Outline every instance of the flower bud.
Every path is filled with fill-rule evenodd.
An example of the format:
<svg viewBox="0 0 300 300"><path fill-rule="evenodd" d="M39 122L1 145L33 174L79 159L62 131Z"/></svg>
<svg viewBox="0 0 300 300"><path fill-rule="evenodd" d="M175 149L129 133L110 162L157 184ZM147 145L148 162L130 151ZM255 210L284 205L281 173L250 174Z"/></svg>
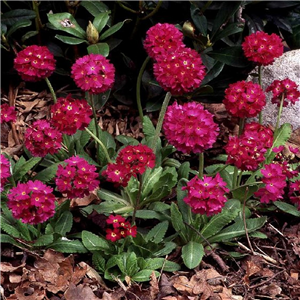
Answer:
<svg viewBox="0 0 300 300"><path fill-rule="evenodd" d="M92 21L89 21L89 25L88 25L86 30L87 36L87 40L92 44L94 44L98 42L99 37L99 33L96 28L91 22Z"/></svg>

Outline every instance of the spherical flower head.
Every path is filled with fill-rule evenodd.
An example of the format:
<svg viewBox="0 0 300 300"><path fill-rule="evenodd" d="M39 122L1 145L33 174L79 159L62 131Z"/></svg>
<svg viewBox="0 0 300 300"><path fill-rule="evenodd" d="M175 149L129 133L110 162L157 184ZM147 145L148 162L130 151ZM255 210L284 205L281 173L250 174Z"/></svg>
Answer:
<svg viewBox="0 0 300 300"><path fill-rule="evenodd" d="M225 150L228 156L226 164L232 164L241 170L247 170L252 171L256 170L259 166L259 164L265 160L264 154L265 154L267 150L261 141L246 137L243 135L239 137L233 136L235 137L230 137L228 142L226 146L225 145Z"/></svg>
<svg viewBox="0 0 300 300"><path fill-rule="evenodd" d="M115 70L114 66L103 56L99 54L90 54L82 57L76 60L72 67L71 73L74 80L77 86L83 90L88 92L91 94L99 94L105 92L111 88L114 84Z"/></svg>
<svg viewBox="0 0 300 300"><path fill-rule="evenodd" d="M225 92L225 97L223 102L227 111L233 116L243 118L254 117L262 110L266 103L266 98L265 94L260 85L252 82L240 81L229 85Z"/></svg>
<svg viewBox="0 0 300 300"><path fill-rule="evenodd" d="M6 103L5 103L1 105L1 110L0 115L1 113L0 122L1 124L5 122L11 122L9 121L15 122L17 118L17 114L15 110L15 107L11 106L10 106Z"/></svg>
<svg viewBox="0 0 300 300"><path fill-rule="evenodd" d="M51 112L52 116L51 120L51 124L61 132L68 135L72 135L76 133L77 130L82 130L89 125L90 121L91 121L92 109L85 100L73 99L70 94L65 98L58 98L56 103L51 107Z"/></svg>
<svg viewBox="0 0 300 300"><path fill-rule="evenodd" d="M204 175L202 180L196 176L186 184L188 185L181 189L189 191L187 195L183 200L191 207L193 213L198 213L204 215L210 216L219 213L222 209L224 205L227 200L225 194L229 192L229 188L226 188L226 184L220 176L218 173L215 178Z"/></svg>
<svg viewBox="0 0 300 300"><path fill-rule="evenodd" d="M284 97L283 106L286 107L289 103L293 105L300 99L300 92L298 89L298 85L293 81L287 78L283 80L274 80L271 84L266 90L266 92L272 92L273 96L271 101L279 107L281 102L282 97Z"/></svg>
<svg viewBox="0 0 300 300"><path fill-rule="evenodd" d="M54 190L40 181L36 180L37 181L29 181L26 183L19 183L9 191L8 196L8 201L7 203L8 207L12 212L13 217L17 219L21 219L23 223L36 224L42 223L52 217L55 213L55 197L52 192Z"/></svg>
<svg viewBox="0 0 300 300"><path fill-rule="evenodd" d="M282 196L284 192L284 189L286 185L286 177L283 172L281 165L276 163L272 163L264 166L265 167L261 170L262 176L263 174L262 181L265 185L265 186L261 188L256 192L253 194L257 197L260 198L260 202L263 203L269 203L269 202L284 198Z"/></svg>
<svg viewBox="0 0 300 300"><path fill-rule="evenodd" d="M256 122L250 122L252 123L247 123L244 128L244 133L242 134L248 138L251 138L255 140L261 141L261 144L262 142L264 148L271 148L273 144L273 131L268 127L263 125Z"/></svg>
<svg viewBox="0 0 300 300"><path fill-rule="evenodd" d="M50 77L54 71L56 62L53 55L46 46L42 46L33 45L27 47L23 50L18 53L14 61L14 67L18 72L22 79L22 80L26 81L35 82Z"/></svg>
<svg viewBox="0 0 300 300"><path fill-rule="evenodd" d="M10 167L10 163L8 159L2 154L0 154L0 174L1 182L0 191L1 193L4 189L5 184L8 182L8 178L11 176Z"/></svg>
<svg viewBox="0 0 300 300"><path fill-rule="evenodd" d="M39 120L34 122L31 126L26 129L25 136L25 144L26 148L30 151L33 156L44 157L48 154L56 154L61 147L62 138L62 134L55 128L46 120Z"/></svg>
<svg viewBox="0 0 300 300"><path fill-rule="evenodd" d="M192 92L197 88L199 88L202 81L203 81L205 74L205 67L202 63L201 58L197 51L189 48L186 48L175 51L177 52L169 52L162 55L156 57L156 61L153 66L153 70L155 78L164 90L171 93L173 95L181 95Z"/></svg>
<svg viewBox="0 0 300 300"><path fill-rule="evenodd" d="M181 31L172 24L165 23L161 24L162 23L158 23L153 26L147 31L145 40L144 41L144 47L147 53L152 59L156 59L157 57L162 55L168 52L175 52L186 46L183 43L183 35Z"/></svg>
<svg viewBox="0 0 300 300"><path fill-rule="evenodd" d="M176 149L184 153L202 153L207 149L212 147L216 140L218 135L219 129L218 125L213 120L213 115L205 109L200 103L194 102L190 102L180 105L176 102L168 107L165 117L163 127L166 138L170 144L176 147Z"/></svg>
<svg viewBox="0 0 300 300"><path fill-rule="evenodd" d="M73 156L70 158L65 160L63 164L58 166L58 168L55 181L57 186L57 190L62 193L66 193L68 198L72 199L75 198L81 198L85 196L90 194L95 188L99 186L100 182L97 178L98 178L98 174L95 166L90 164L83 158L77 156Z"/></svg>
<svg viewBox="0 0 300 300"><path fill-rule="evenodd" d="M255 62L259 65L263 65L265 66L273 63L275 58L280 57L283 53L283 45L282 40L279 36L274 33L270 35L262 31L258 31L246 37L244 42L242 43L242 47L244 51L245 56L251 61Z"/></svg>

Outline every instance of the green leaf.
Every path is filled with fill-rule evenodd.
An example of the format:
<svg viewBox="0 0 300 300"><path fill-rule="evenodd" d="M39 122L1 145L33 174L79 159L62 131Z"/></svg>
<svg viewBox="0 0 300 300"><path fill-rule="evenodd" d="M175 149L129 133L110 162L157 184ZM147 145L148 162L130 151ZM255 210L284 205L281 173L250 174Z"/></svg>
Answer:
<svg viewBox="0 0 300 300"><path fill-rule="evenodd" d="M59 164L62 164L60 163L55 163L50 166L46 168L39 172L38 173L34 178L34 180L39 180L45 183L50 181L56 174L58 167Z"/></svg>
<svg viewBox="0 0 300 300"><path fill-rule="evenodd" d="M20 28L22 28L30 26L33 23L30 20L26 19L25 20L21 20L13 24L9 30L8 31L6 35L6 37L8 37Z"/></svg>
<svg viewBox="0 0 300 300"><path fill-rule="evenodd" d="M19 161L15 164L15 167L13 173L13 177L15 181L19 181L22 177L36 165L41 161L41 157L33 157L26 161L23 159L20 164Z"/></svg>
<svg viewBox="0 0 300 300"><path fill-rule="evenodd" d="M89 54L93 53L94 54L100 54L106 57L109 55L109 45L106 43L96 43L98 44L94 44L87 47L87 50Z"/></svg>
<svg viewBox="0 0 300 300"><path fill-rule="evenodd" d="M24 246L16 241L14 241L16 240L9 235L5 234L2 233L1 236L1 244L6 243L8 243L14 245L18 247L24 247Z"/></svg>
<svg viewBox="0 0 300 300"><path fill-rule="evenodd" d="M136 217L142 219L153 219L164 220L167 218L161 214L160 213L153 210L146 209L144 210L137 210L136 213Z"/></svg>
<svg viewBox="0 0 300 300"><path fill-rule="evenodd" d="M205 16L200 12L200 9L193 4L191 4L190 11L193 22L199 32L204 36L208 35L207 34L207 20Z"/></svg>
<svg viewBox="0 0 300 300"><path fill-rule="evenodd" d="M234 47L229 47L218 50L215 50L208 53L208 55L216 60L224 63L230 66L242 68L246 67L249 63L247 59L245 57L241 46L232 46Z"/></svg>
<svg viewBox="0 0 300 300"><path fill-rule="evenodd" d="M50 245L53 241L53 235L51 234L44 234L46 235L41 235L35 242L33 245L37 247Z"/></svg>
<svg viewBox="0 0 300 300"><path fill-rule="evenodd" d="M131 253L126 253L126 255L123 255L124 262L125 264L126 274L131 277L138 272L139 268L137 264L137 257L135 253L133 252L129 252Z"/></svg>
<svg viewBox="0 0 300 300"><path fill-rule="evenodd" d="M201 84L205 85L218 76L222 71L224 67L225 63L218 61L216 61L213 65L211 69L207 72L204 78L204 79Z"/></svg>
<svg viewBox="0 0 300 300"><path fill-rule="evenodd" d="M277 129L274 135L273 145L272 148L277 147L278 147L285 144L288 139L289 139L292 132L292 129L291 124L287 123L284 123L281 127ZM265 165L266 164L268 164L272 162L276 155L276 153L271 150L273 149L269 149L266 155Z"/></svg>
<svg viewBox="0 0 300 300"><path fill-rule="evenodd" d="M143 133L144 133L146 137L153 137L155 134L155 128L152 122L148 116L144 116L143 119Z"/></svg>
<svg viewBox="0 0 300 300"><path fill-rule="evenodd" d="M163 239L165 235L168 228L169 223L168 221L164 221L160 223L159 223L150 230L147 234L145 238L146 242L151 241L157 244L161 242Z"/></svg>
<svg viewBox="0 0 300 300"><path fill-rule="evenodd" d="M233 196L233 198L238 199L241 201L243 201L247 200L252 197L254 193L258 190L258 185L248 185L246 186L241 186L231 191Z"/></svg>
<svg viewBox="0 0 300 300"><path fill-rule="evenodd" d="M47 15L48 19L51 24L58 30L60 30L68 33L76 37L81 39L85 39L86 37L86 33L79 25L73 16L69 13L63 12L64 13L48 14Z"/></svg>
<svg viewBox="0 0 300 300"><path fill-rule="evenodd" d="M165 256L169 254L177 247L176 243L172 242L166 242L164 247L160 249L153 253L153 256Z"/></svg>
<svg viewBox="0 0 300 300"><path fill-rule="evenodd" d="M36 228L29 224L24 224L21 220L17 220L15 227L15 229L16 227L21 234L21 237L25 239L27 241L31 241L32 239L29 229L29 227L33 227L34 229Z"/></svg>
<svg viewBox="0 0 300 300"><path fill-rule="evenodd" d="M22 37L21 40L23 43L28 39L37 35L38 35L38 31L30 31L26 32Z"/></svg>
<svg viewBox="0 0 300 300"><path fill-rule="evenodd" d="M198 266L200 263L204 254L204 250L203 245L196 242L190 241L190 242L182 247L182 258L184 263L187 268L192 269Z"/></svg>
<svg viewBox="0 0 300 300"><path fill-rule="evenodd" d="M12 26L16 23L22 20L30 20L35 18L36 16L35 12L31 10L25 9L16 9L7 12L1 15L1 23L6 25L8 26Z"/></svg>
<svg viewBox="0 0 300 300"><path fill-rule="evenodd" d="M90 251L94 251L101 250L106 251L110 249L109 243L104 239L99 236L88 231L84 230L83 232L82 230L82 241L84 246Z"/></svg>
<svg viewBox="0 0 300 300"><path fill-rule="evenodd" d="M240 6L241 5L241 1L236 1L230 2L232 1L225 1L227 2L223 2L214 18L213 22L213 26L211 34L211 40L215 40L214 39L215 34L219 31L222 26L230 17L234 15Z"/></svg>
<svg viewBox="0 0 300 300"><path fill-rule="evenodd" d="M53 243L46 248L48 248L64 253L85 253L89 252L87 250L81 242L82 241L76 240L72 240L64 238L61 238Z"/></svg>
<svg viewBox="0 0 300 300"><path fill-rule="evenodd" d="M130 19L126 19L122 22L120 22L112 26L102 34L100 36L99 40L101 41L105 39L110 36L116 32L121 29L125 22L130 21L131 21Z"/></svg>
<svg viewBox="0 0 300 300"><path fill-rule="evenodd" d="M67 232L70 232L73 224L73 216L71 212L69 211L64 211L60 216L56 223L55 222L54 232L60 234L61 236L65 236Z"/></svg>
<svg viewBox="0 0 300 300"><path fill-rule="evenodd" d="M214 42L214 43L219 40L230 35L244 31L243 30L243 28L238 26L238 24L237 23L233 23L228 25L223 29L218 31L218 32L213 39L212 42Z"/></svg>
<svg viewBox="0 0 300 300"><path fill-rule="evenodd" d="M134 281L139 282L146 282L150 280L150 275L151 277L152 272L154 272L156 277L160 276L159 275L159 272L151 270L143 269L145 270L142 270L138 272L133 276L130 278Z"/></svg>
<svg viewBox="0 0 300 300"><path fill-rule="evenodd" d="M54 35L56 36L54 37L61 41L67 44L72 45L76 45L84 43L89 43L85 40L80 38L76 38L67 36L60 35L56 34L58 35Z"/></svg>
<svg viewBox="0 0 300 300"><path fill-rule="evenodd" d="M129 145L138 145L139 143L139 141L129 136L121 135L119 135L114 138L121 143L126 146Z"/></svg>
<svg viewBox="0 0 300 300"><path fill-rule="evenodd" d="M182 179L183 178L188 179L190 170L190 163L186 161L187 162L182 163L179 168L178 171L178 180Z"/></svg>
<svg viewBox="0 0 300 300"><path fill-rule="evenodd" d="M288 203L283 202L279 201L275 201L273 204L278 208L284 212L292 215L298 217L300 217L300 212L295 206Z"/></svg>
<svg viewBox="0 0 300 300"><path fill-rule="evenodd" d="M18 230L13 226L7 223L4 218L5 217L1 216L0 225L1 223L1 230L2 230L11 236L16 238L20 238L21 236L19 230Z"/></svg>
<svg viewBox="0 0 300 300"><path fill-rule="evenodd" d="M93 24L99 33L100 33L105 26L106 26L109 19L110 18L109 13L110 12L104 12L96 15L94 19Z"/></svg>
<svg viewBox="0 0 300 300"><path fill-rule="evenodd" d="M226 202L224 207L221 213L218 214L213 216L209 221L203 228L200 233L207 239L215 235L216 234L232 221L236 218L238 214L241 209L241 204L239 200L231 199Z"/></svg>
<svg viewBox="0 0 300 300"><path fill-rule="evenodd" d="M113 201L119 203L121 203L125 205L128 205L127 201L125 200L118 194L102 188L103 189L101 189L97 191L98 197L102 200Z"/></svg>
<svg viewBox="0 0 300 300"><path fill-rule="evenodd" d="M94 252L92 258L93 265L94 265L97 270L102 272L103 274L105 270L105 260L101 254L100 252Z"/></svg>
<svg viewBox="0 0 300 300"><path fill-rule="evenodd" d="M150 169L148 168L144 174L143 178L144 177L142 189L142 195L141 199L142 199L149 195L149 194L154 187L154 184L160 180L161 175L163 171L163 168L161 167L157 167L159 168Z"/></svg>
<svg viewBox="0 0 300 300"><path fill-rule="evenodd" d="M110 10L109 9L108 6L101 1L83 1L79 4L83 7L88 10L88 12L92 14L95 18L98 14L105 12Z"/></svg>
<svg viewBox="0 0 300 300"><path fill-rule="evenodd" d="M229 226L224 229L218 234L209 239L210 244L211 243L220 242L225 242L229 241L234 240L241 237L245 235L245 230L243 220L238 220L237 222ZM267 220L267 217L262 217L258 218L248 219L247 218L246 223L248 233L250 233L257 230L263 226Z"/></svg>
<svg viewBox="0 0 300 300"><path fill-rule="evenodd" d="M171 204L171 221L172 225L176 232L180 234L181 237L185 240L186 240L185 231L186 233L186 225L184 224L182 215L177 206L173 201Z"/></svg>

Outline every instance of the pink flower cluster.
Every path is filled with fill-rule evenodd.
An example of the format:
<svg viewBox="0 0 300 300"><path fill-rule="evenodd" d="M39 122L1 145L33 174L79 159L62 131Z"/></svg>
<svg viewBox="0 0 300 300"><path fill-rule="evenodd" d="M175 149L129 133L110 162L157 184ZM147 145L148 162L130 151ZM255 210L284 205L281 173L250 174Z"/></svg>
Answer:
<svg viewBox="0 0 300 300"><path fill-rule="evenodd" d="M225 145L225 150L228 156L226 164L232 164L241 170L247 170L252 171L256 170L259 166L265 159L264 155L267 150L264 145L260 140L254 139L252 137L248 137L244 135L238 136L240 137L234 136L230 137L228 142L226 146Z"/></svg>
<svg viewBox="0 0 300 300"><path fill-rule="evenodd" d="M119 215L110 215L106 221L108 225L109 224L113 226L113 229L109 228L106 229L106 239L111 241L114 242L122 238L124 238L128 236L136 237L137 233L137 228L135 225L133 226L123 217Z"/></svg>
<svg viewBox="0 0 300 300"><path fill-rule="evenodd" d="M273 144L273 131L268 127L256 122L250 122L252 123L247 123L244 128L244 132L243 135L249 139L253 139L262 143L264 148L271 148Z"/></svg>
<svg viewBox="0 0 300 300"><path fill-rule="evenodd" d="M57 152L61 147L62 138L62 134L47 121L45 120L38 120L33 123L30 127L26 129L25 136L25 145L27 149L31 152L33 156L44 157L48 154L53 154Z"/></svg>
<svg viewBox="0 0 300 300"><path fill-rule="evenodd" d="M299 100L300 96L300 91L296 88L298 88L297 84L293 81L287 78L283 80L274 80L270 86L266 89L266 92L272 92L273 96L272 99L272 103L277 104L278 108L280 106L281 98L284 97L283 107L284 106L285 107L288 105L289 101L293 105Z"/></svg>
<svg viewBox="0 0 300 300"><path fill-rule="evenodd" d="M83 90L88 92L92 94L99 94L105 92L113 86L115 74L115 69L113 65L103 56L99 54L90 54L82 57L76 60L72 67L71 73L74 80L77 86Z"/></svg>
<svg viewBox="0 0 300 300"><path fill-rule="evenodd" d="M300 180L296 180L296 181L290 184L289 191L289 196L292 203L296 204L299 210L300 210Z"/></svg>
<svg viewBox="0 0 300 300"><path fill-rule="evenodd" d="M10 163L8 159L2 154L0 154L0 176L1 182L0 191L1 193L4 189L5 184L8 182L8 178L11 176L10 167Z"/></svg>
<svg viewBox="0 0 300 300"><path fill-rule="evenodd" d="M276 163L270 163L272 164L265 165L261 172L263 175L262 181L265 185L266 186L261 188L256 192L254 194L255 196L260 198L260 202L263 203L268 203L271 201L275 201L283 198L282 196L284 193L284 189L286 185L286 176L283 174L281 165Z"/></svg>
<svg viewBox="0 0 300 300"><path fill-rule="evenodd" d="M202 180L196 176L187 183L187 186L183 187L182 190L187 190L188 194L183 200L189 205L194 213L198 213L204 215L210 216L219 213L222 209L224 205L227 200L225 194L229 192L229 188L226 188L226 184L218 173L214 178L204 175Z"/></svg>
<svg viewBox="0 0 300 300"><path fill-rule="evenodd" d="M43 46L32 45L27 47L23 50L18 53L14 61L14 67L18 72L22 79L22 80L35 82L49 77L53 73L55 69L55 61L54 57L47 47Z"/></svg>
<svg viewBox="0 0 300 300"><path fill-rule="evenodd" d="M17 118L17 114L15 110L15 107L11 106L10 106L6 103L5 103L1 105L1 110L0 115L1 113L0 122L1 124L5 122L11 122L9 121L15 122Z"/></svg>
<svg viewBox="0 0 300 300"><path fill-rule="evenodd" d="M217 138L219 130L218 125L213 120L213 115L205 109L200 103L194 102L190 102L180 105L176 102L168 107L165 117L163 127L166 137L170 144L176 147L176 149L185 153L201 153L212 146L215 142Z"/></svg>
<svg viewBox="0 0 300 300"><path fill-rule="evenodd" d="M174 95L182 95L191 92L199 87L205 76L205 69L200 56L196 51L186 47L183 43L183 35L174 25L166 23L164 24L158 23L149 29L146 34L146 38L144 42L144 47L151 58L155 60L153 67L155 78L164 90L169 92Z"/></svg>
<svg viewBox="0 0 300 300"><path fill-rule="evenodd" d="M252 82L240 81L229 85L225 92L225 97L223 101L227 111L232 115L236 117L245 118L250 117L254 117L262 110L266 103L266 97L262 89L259 84L256 84Z"/></svg>
<svg viewBox="0 0 300 300"><path fill-rule="evenodd" d="M152 149L145 145L140 144L136 146L129 145L119 151L117 158L115 163L109 163L106 170L102 174L103 176L107 176L107 180L115 183L124 187L128 186L128 182L132 176L136 177L138 173L139 174L143 174L146 170L147 167L152 168L155 166L155 156Z"/></svg>
<svg viewBox="0 0 300 300"><path fill-rule="evenodd" d="M258 31L246 37L244 42L242 43L242 47L244 51L245 56L251 61L255 62L260 65L268 65L274 62L274 59L280 57L283 53L283 44L281 39L278 35L274 34L269 35L264 32Z"/></svg>
<svg viewBox="0 0 300 300"><path fill-rule="evenodd" d="M52 118L51 119L51 124L63 133L69 135L75 134L77 130L82 130L89 125L90 121L91 121L92 109L85 100L73 99L70 94L65 98L58 98L56 103L51 107Z"/></svg>
<svg viewBox="0 0 300 300"><path fill-rule="evenodd" d="M7 204L9 209L12 211L13 217L17 219L21 219L23 223L36 224L43 223L54 215L55 211L55 197L52 192L54 190L40 181L36 180L37 181L29 181L26 183L20 183L15 187L12 188L8 194L8 200Z"/></svg>
<svg viewBox="0 0 300 300"><path fill-rule="evenodd" d="M205 74L205 68L202 62L200 55L195 50L188 48L184 48L179 51L168 53L156 57L156 62L153 66L153 71L157 81L165 91L169 91L174 95L181 95L192 91L199 87L204 78Z"/></svg>
<svg viewBox="0 0 300 300"><path fill-rule="evenodd" d="M152 59L156 59L157 57L170 52L175 52L181 48L184 48L185 46L182 41L183 39L183 33L172 24L164 23L165 24L158 23L153 26L147 31L145 40L144 41L144 47L147 53Z"/></svg>
<svg viewBox="0 0 300 300"><path fill-rule="evenodd" d="M97 178L99 176L94 165L90 165L85 159L77 156L73 156L70 158L65 160L63 165L59 165L57 170L55 182L57 186L57 190L62 193L66 193L68 198L72 199L77 197L81 198L87 195L92 191L98 186L99 186L100 182Z"/></svg>

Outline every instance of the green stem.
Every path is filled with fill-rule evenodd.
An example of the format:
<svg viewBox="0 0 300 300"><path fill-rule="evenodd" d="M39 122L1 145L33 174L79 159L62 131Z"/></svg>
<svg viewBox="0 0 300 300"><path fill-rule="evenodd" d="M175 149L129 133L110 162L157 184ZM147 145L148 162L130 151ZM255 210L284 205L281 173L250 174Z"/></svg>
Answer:
<svg viewBox="0 0 300 300"><path fill-rule="evenodd" d="M124 9L132 13L137 14L138 14L138 11L136 11L124 5L121 1L117 1L117 2L119 5L120 6Z"/></svg>
<svg viewBox="0 0 300 300"><path fill-rule="evenodd" d="M274 132L278 129L281 116L283 108L284 98L285 98L285 94L283 92L282 97L280 103L279 109L278 112L277 120Z"/></svg>
<svg viewBox="0 0 300 300"><path fill-rule="evenodd" d="M139 207L140 202L141 198L142 188L142 176L138 175L139 183L139 188L137 196L136 203L134 205L134 209L132 217L132 225L136 224L135 223L136 216L136 212Z"/></svg>
<svg viewBox="0 0 300 300"><path fill-rule="evenodd" d="M97 119L97 115L95 106L94 99L93 95L89 93L88 95L90 104L92 108L93 116L93 117L95 124L96 135L99 141L100 141L100 136L98 123ZM98 145L96 145L97 161L99 164L100 162L100 156L99 149Z"/></svg>
<svg viewBox="0 0 300 300"><path fill-rule="evenodd" d="M88 128L85 128L85 129L95 140L101 147L105 155L108 162L109 163L111 163L111 159L110 158L107 150L105 146L98 137L91 132Z"/></svg>
<svg viewBox="0 0 300 300"><path fill-rule="evenodd" d="M240 118L239 121L239 129L238 136L240 136L243 132L245 122L245 118Z"/></svg>
<svg viewBox="0 0 300 300"><path fill-rule="evenodd" d="M45 78L45 80L50 91L53 98L54 103L55 103L57 102L57 98L53 88L51 84L51 83L48 78Z"/></svg>
<svg viewBox="0 0 300 300"><path fill-rule="evenodd" d="M150 60L150 58L148 55L147 57L143 63L140 70L137 78L136 89L136 97L137 105L141 122L143 122L143 111L141 101L141 88L142 76L145 70L147 64Z"/></svg>
<svg viewBox="0 0 300 300"><path fill-rule="evenodd" d="M200 152L202 153L199 153L199 172L198 177L201 179L203 179L204 161L204 153Z"/></svg>
<svg viewBox="0 0 300 300"><path fill-rule="evenodd" d="M261 88L262 88L262 78L261 80L262 67L260 64L258 67L258 82ZM262 111L260 111L259 116L259 124L262 124L262 118L263 120Z"/></svg>
<svg viewBox="0 0 300 300"><path fill-rule="evenodd" d="M237 185L237 179L238 173L238 169L235 165L234 169L233 180L232 185L232 189L235 189Z"/></svg>
<svg viewBox="0 0 300 300"><path fill-rule="evenodd" d="M38 224L37 225L37 237L38 239L41 235L41 228L42 224L40 223Z"/></svg>
<svg viewBox="0 0 300 300"><path fill-rule="evenodd" d="M161 131L164 118L169 102L172 96L170 92L167 92L167 93L164 99L160 112L156 128L154 137L152 141L151 148L152 148L154 153L156 152L157 142L158 139Z"/></svg>

